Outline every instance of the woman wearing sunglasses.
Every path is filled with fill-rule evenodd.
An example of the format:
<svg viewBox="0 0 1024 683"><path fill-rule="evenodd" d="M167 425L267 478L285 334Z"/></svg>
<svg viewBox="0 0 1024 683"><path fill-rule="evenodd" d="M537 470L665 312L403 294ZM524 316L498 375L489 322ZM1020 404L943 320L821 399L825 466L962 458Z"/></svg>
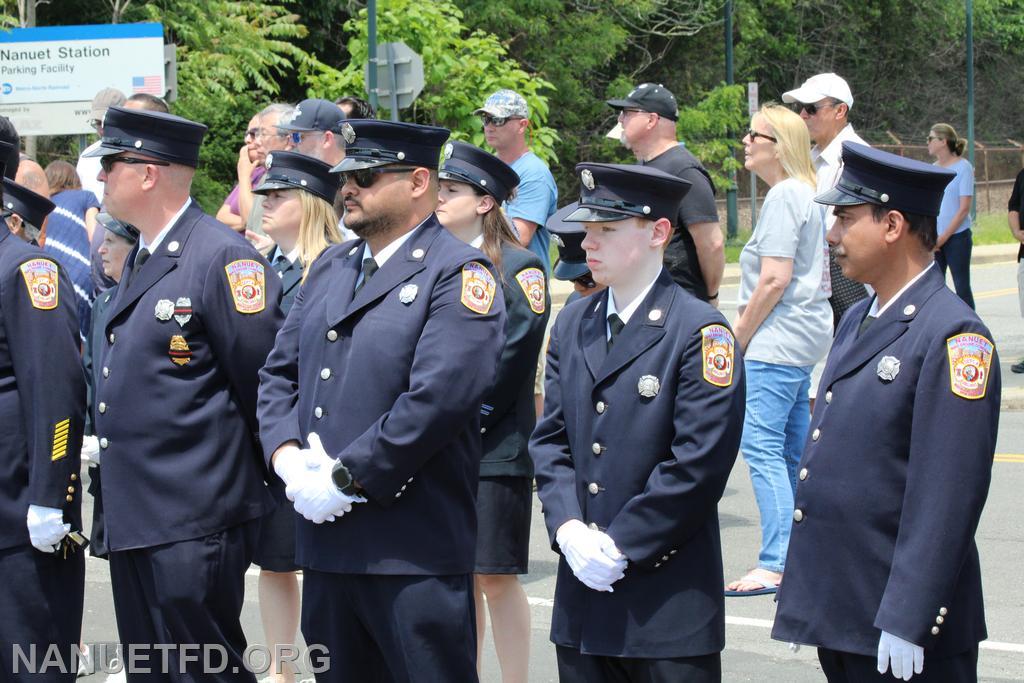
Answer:
<svg viewBox="0 0 1024 683"><path fill-rule="evenodd" d="M516 575L527 573L532 495L532 462L527 451L528 440L535 423L534 376L550 306L543 265L537 256L520 246L500 205L512 195L520 179L510 166L471 144L453 142L446 144L441 172L437 219L456 237L482 250L494 264L502 284L506 308L506 340L494 383L481 408L483 451L477 500L478 534L475 575L478 662L488 611L504 683L527 682L530 633L530 607Z"/></svg>
<svg viewBox="0 0 1024 683"><path fill-rule="evenodd" d="M945 187L937 223L936 262L945 278L947 266L952 274L955 290L958 296L973 309L975 305L970 282L970 266L972 250L972 224L970 209L974 191L974 169L970 162L962 157L967 141L959 137L953 127L944 123L937 123L931 129L927 138L928 153L936 159L935 165L954 171L957 177Z"/></svg>
<svg viewBox="0 0 1024 683"><path fill-rule="evenodd" d="M757 595L775 592L784 570L793 512L797 470L809 424L809 391L812 369L828 352L833 326L833 315L828 299L829 272L822 207L814 202L817 178L811 161L809 132L801 117L783 106L768 104L752 117L750 130L744 138L745 168L758 176L770 186L755 228L740 257L741 277L735 333L737 342L744 353L747 394L741 451L748 466L761 519L762 539L757 566L738 580L726 585L726 595Z"/></svg>
<svg viewBox="0 0 1024 683"><path fill-rule="evenodd" d="M282 282L281 308L287 314L313 262L328 246L342 242L332 203L339 187L339 175L331 173L329 165L311 157L292 152L279 151L266 154L265 164L266 172L260 185L253 190L254 194L264 195L262 226L274 244L266 255ZM283 483L274 477L269 489L279 505L262 521L261 534L254 561L261 569L259 580L259 603L264 631L275 658L270 671L284 673L272 676L273 683L290 683L295 680L291 665L276 660L277 646L292 646L299 625L300 611L300 591L296 574L298 567L295 562L295 510L285 496Z"/></svg>

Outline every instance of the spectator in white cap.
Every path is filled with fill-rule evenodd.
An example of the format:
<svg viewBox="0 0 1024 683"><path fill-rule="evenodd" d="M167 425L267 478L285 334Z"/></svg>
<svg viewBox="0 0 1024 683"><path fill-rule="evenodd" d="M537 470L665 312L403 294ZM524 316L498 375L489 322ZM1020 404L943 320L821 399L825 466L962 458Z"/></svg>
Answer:
<svg viewBox="0 0 1024 683"><path fill-rule="evenodd" d="M550 276L550 258L549 254L550 236L545 226L547 219L557 211L557 187L547 164L529 149L526 138L529 127L529 108L523 96L512 90L502 89L489 96L482 107L474 111L482 120L485 139L500 160L511 166L521 179L515 198L505 202L503 208L515 227L521 244L540 257L546 274Z"/></svg>
<svg viewBox="0 0 1024 683"><path fill-rule="evenodd" d="M844 79L834 73L821 73L807 79L799 88L785 92L782 97L784 102L799 105L797 111L804 120L814 145L811 151L811 156L817 175L817 193L821 194L833 188L838 182L841 170L841 151L843 142L867 143L857 135L849 121L849 114L854 101L850 87ZM834 316L834 325L838 326L843 313L854 303L868 295L863 285L844 277L830 249L829 267L832 290L830 300ZM825 230L830 229L835 219L831 211L825 211Z"/></svg>
<svg viewBox="0 0 1024 683"><path fill-rule="evenodd" d="M99 157L92 157L87 154L100 146L98 140L83 151L77 163L76 169L82 185L82 189L90 191L95 194L97 202L102 202L104 183L97 179L100 169ZM101 139L103 135L103 120L107 109L111 106L120 106L125 103L126 97L121 91L115 88L104 88L95 95L92 102L88 122Z"/></svg>

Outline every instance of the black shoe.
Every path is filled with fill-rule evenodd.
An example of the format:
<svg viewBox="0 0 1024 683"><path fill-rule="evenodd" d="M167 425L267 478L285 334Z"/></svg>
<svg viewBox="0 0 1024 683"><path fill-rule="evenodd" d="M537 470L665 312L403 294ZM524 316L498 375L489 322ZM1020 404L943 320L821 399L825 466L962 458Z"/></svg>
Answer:
<svg viewBox="0 0 1024 683"><path fill-rule="evenodd" d="M1010 369L1013 373L1020 374L1024 374L1024 359L1016 364L1012 365Z"/></svg>

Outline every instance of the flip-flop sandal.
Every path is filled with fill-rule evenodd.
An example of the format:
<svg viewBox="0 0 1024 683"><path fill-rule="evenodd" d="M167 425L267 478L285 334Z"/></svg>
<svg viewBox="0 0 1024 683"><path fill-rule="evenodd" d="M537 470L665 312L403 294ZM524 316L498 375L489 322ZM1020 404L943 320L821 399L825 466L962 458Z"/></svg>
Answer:
<svg viewBox="0 0 1024 683"><path fill-rule="evenodd" d="M752 573L749 573L739 579L740 582L755 583L763 587L759 589L749 590L730 590L726 589L723 594L727 597L742 597L775 594L778 589L778 583L766 582Z"/></svg>

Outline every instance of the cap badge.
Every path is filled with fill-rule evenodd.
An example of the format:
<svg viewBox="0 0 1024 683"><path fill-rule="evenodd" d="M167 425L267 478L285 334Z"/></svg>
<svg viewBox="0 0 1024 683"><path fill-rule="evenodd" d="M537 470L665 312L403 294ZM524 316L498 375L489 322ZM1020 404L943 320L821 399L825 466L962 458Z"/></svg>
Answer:
<svg viewBox="0 0 1024 683"><path fill-rule="evenodd" d="M552 241L559 247L562 248L566 246L564 241L558 234L552 233L551 236Z"/></svg>
<svg viewBox="0 0 1024 683"><path fill-rule="evenodd" d="M163 322L170 320L174 312L174 306L173 302L167 299L160 299L155 306L155 318Z"/></svg>
<svg viewBox="0 0 1024 683"><path fill-rule="evenodd" d="M885 382L890 382L894 380L899 373L900 369L900 360L893 356L884 356L878 363L876 369L876 373L881 380Z"/></svg>
<svg viewBox="0 0 1024 683"><path fill-rule="evenodd" d="M596 185L592 172L588 169L583 169L581 172L581 181L583 185L587 190L592 191L595 189Z"/></svg>
<svg viewBox="0 0 1024 683"><path fill-rule="evenodd" d="M192 316L193 311L190 298L186 297L179 297L176 302L173 309L174 317L175 321L183 328L187 322L188 323Z"/></svg>
<svg viewBox="0 0 1024 683"><path fill-rule="evenodd" d="M347 144L353 144L356 139L356 134L353 128L348 122L342 124L341 129L341 133L342 137Z"/></svg>
<svg viewBox="0 0 1024 683"><path fill-rule="evenodd" d="M646 398L654 398L660 391L660 381L656 376L650 375L644 375L639 378L637 389L641 397Z"/></svg>
<svg viewBox="0 0 1024 683"><path fill-rule="evenodd" d="M273 155L271 154L267 154L265 161L265 166L268 170L272 167L273 161Z"/></svg>
<svg viewBox="0 0 1024 683"><path fill-rule="evenodd" d="M453 145L450 143L446 143L444 150L444 159L451 159L453 155L454 149Z"/></svg>
<svg viewBox="0 0 1024 683"><path fill-rule="evenodd" d="M412 303L416 298L418 291L418 286L415 284L408 284L403 286L399 293L399 298L400 302L407 305Z"/></svg>

